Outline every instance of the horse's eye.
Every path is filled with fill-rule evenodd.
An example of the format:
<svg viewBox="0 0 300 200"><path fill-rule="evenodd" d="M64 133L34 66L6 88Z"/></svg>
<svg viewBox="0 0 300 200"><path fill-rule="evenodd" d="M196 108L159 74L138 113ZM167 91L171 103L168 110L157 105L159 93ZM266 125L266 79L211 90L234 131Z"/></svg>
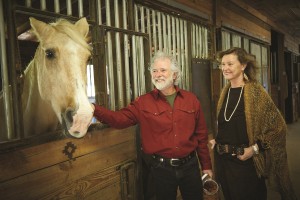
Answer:
<svg viewBox="0 0 300 200"><path fill-rule="evenodd" d="M47 49L45 52L46 56L48 59L52 59L55 58L55 53L53 49Z"/></svg>

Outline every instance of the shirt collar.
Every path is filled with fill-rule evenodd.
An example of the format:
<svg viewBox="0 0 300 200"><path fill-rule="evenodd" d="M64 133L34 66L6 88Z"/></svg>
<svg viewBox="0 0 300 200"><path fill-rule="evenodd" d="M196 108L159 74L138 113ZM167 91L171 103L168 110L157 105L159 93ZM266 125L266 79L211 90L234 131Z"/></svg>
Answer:
<svg viewBox="0 0 300 200"><path fill-rule="evenodd" d="M155 89L151 91L152 96L156 99L160 98L158 97L160 96L164 97L164 95L162 95L162 94L156 87ZM182 97L181 93L181 89L177 86L175 86L176 91L177 95L181 95Z"/></svg>

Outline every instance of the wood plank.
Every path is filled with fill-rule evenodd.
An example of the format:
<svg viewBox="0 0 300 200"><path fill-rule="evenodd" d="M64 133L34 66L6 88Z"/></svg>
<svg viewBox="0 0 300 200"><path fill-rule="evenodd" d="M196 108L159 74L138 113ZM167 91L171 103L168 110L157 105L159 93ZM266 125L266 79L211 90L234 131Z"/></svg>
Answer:
<svg viewBox="0 0 300 200"><path fill-rule="evenodd" d="M35 146L29 148L18 150L4 154L0 155L0 182L6 181L13 178L44 168L60 163L68 161L70 159L62 152L65 148L66 144L70 142L76 146L73 156L75 158L82 156L86 154L113 146L117 144L132 140L134 140L135 134L135 127L131 127L129 128L120 130L109 128L89 133L87 136L81 139L74 139L68 138Z"/></svg>
<svg viewBox="0 0 300 200"><path fill-rule="evenodd" d="M224 7L220 8L221 13L220 20L222 21L222 25L250 36L266 42L271 43L271 31L260 26L244 17L239 15L228 9Z"/></svg>
<svg viewBox="0 0 300 200"><path fill-rule="evenodd" d="M289 35L285 35L284 40L284 47L288 49L288 50L297 54L299 54L299 44L300 40L299 42L296 38Z"/></svg>
<svg viewBox="0 0 300 200"><path fill-rule="evenodd" d="M206 1L200 0L174 0L177 2L187 6L194 9L198 10L198 11L203 13L209 16L212 16L213 14L213 1L211 0L204 0Z"/></svg>
<svg viewBox="0 0 300 200"><path fill-rule="evenodd" d="M102 190L100 190L93 194L84 198L86 200L95 200L99 199L108 200L119 200L121 199L120 194L120 182L115 182L114 184L110 185L104 189ZM75 199L73 198L74 199L69 199L71 200Z"/></svg>
<svg viewBox="0 0 300 200"><path fill-rule="evenodd" d="M250 13L261 20L265 22L269 21L268 20L268 18L252 7L243 2L244 1L238 0L230 0L234 3L242 8L246 11Z"/></svg>
<svg viewBox="0 0 300 200"><path fill-rule="evenodd" d="M88 197L96 199L100 197L104 199L111 199L108 197L120 198L121 189L120 188L120 173L118 169L117 171L117 166L113 166L109 168L104 170L103 170L73 182L67 185L51 191L46 195L40 198L40 200L53 199L73 199L76 197L81 199L85 199Z"/></svg>
<svg viewBox="0 0 300 200"><path fill-rule="evenodd" d="M75 161L67 161L56 164L52 166L34 171L28 174L23 175L5 182L0 182L0 193L2 199L24 199L21 197L26 197L26 199L40 199L45 195L49 195L49 193L57 190L69 184L72 184L78 180L97 172L100 172L108 167L135 160L135 145L134 141L129 141L88 154L84 156L77 157ZM76 185L76 193L72 193L75 196L80 193L84 193L87 188L82 186L80 180ZM89 190L94 191L90 187Z"/></svg>

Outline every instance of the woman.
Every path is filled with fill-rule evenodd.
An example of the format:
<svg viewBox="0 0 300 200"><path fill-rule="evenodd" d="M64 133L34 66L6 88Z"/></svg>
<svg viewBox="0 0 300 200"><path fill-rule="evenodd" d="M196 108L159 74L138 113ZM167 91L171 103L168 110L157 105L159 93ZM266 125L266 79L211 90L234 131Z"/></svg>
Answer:
<svg viewBox="0 0 300 200"><path fill-rule="evenodd" d="M216 171L216 176L221 186L224 196L226 200L244 200L249 199L263 200L267 199L267 192L265 180L267 178L273 183L277 184L280 193L283 199L296 199L291 184L289 177L286 153L286 134L287 128L284 119L269 96L260 83L256 81L256 74L257 68L255 60L242 48L233 48L219 53L219 59L221 59L221 68L224 76L229 82L222 91L218 104L217 110L218 122L218 133L215 139L210 142L215 150Z"/></svg>

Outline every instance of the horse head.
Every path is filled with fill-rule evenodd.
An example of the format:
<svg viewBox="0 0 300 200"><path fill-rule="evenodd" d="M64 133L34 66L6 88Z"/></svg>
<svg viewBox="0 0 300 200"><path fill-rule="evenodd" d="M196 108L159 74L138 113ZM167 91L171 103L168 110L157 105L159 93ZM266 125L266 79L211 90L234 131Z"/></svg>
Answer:
<svg viewBox="0 0 300 200"><path fill-rule="evenodd" d="M36 37L39 42L34 58L25 71L24 85L22 97L23 107L24 129L25 135L37 134L48 131L55 130L59 121L68 131L73 121L72 116L80 110L92 110L86 92L87 79L86 70L87 64L91 55L91 50L87 42L87 36L89 31L89 27L86 18L82 18L74 24L67 21L68 20L61 19L54 23L47 24L34 18L30 18L30 24ZM83 137L87 130L82 132L68 133L72 136L78 138Z"/></svg>

